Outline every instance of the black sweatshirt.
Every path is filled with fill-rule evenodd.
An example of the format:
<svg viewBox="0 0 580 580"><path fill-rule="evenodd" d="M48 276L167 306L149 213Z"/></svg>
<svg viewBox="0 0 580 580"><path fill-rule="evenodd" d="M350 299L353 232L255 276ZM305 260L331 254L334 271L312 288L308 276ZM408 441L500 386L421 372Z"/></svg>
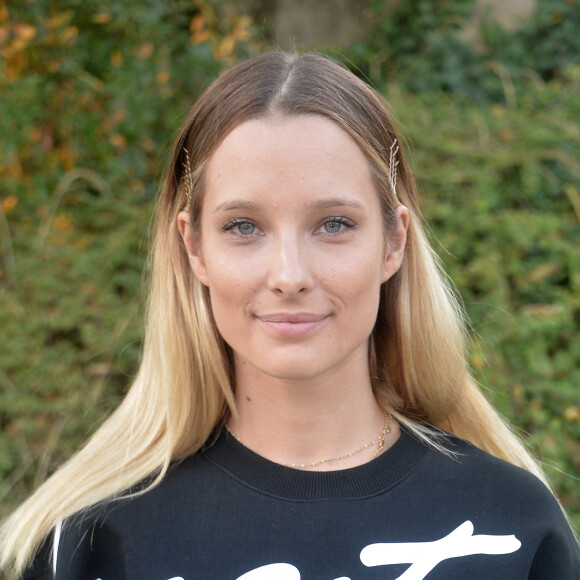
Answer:
<svg viewBox="0 0 580 580"><path fill-rule="evenodd" d="M213 445L174 466L159 487L141 496L114 502L81 513L65 522L58 543L56 580L417 580L580 580L580 552L556 500L536 477L494 457L455 437L446 436L443 442L450 455L437 451L404 429L398 442L378 458L359 467L331 472L307 472L284 467L254 454L224 431ZM52 538L23 578L52 580Z"/></svg>

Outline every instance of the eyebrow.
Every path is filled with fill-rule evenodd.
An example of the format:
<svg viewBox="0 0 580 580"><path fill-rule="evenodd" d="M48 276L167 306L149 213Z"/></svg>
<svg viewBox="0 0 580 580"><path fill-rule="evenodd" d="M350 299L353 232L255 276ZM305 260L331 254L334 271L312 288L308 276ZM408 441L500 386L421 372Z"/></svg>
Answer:
<svg viewBox="0 0 580 580"><path fill-rule="evenodd" d="M315 202L310 206L314 209L323 209L333 207L351 207L356 209L360 209L364 206L360 202L354 199L344 198L335 198L324 199ZM254 202L241 200L230 200L217 205L213 211L214 214L223 211L237 210L254 211L259 211L262 207L261 205Z"/></svg>
<svg viewBox="0 0 580 580"><path fill-rule="evenodd" d="M354 199L344 198L331 198L318 201L312 204L313 208L318 209L322 209L332 207L336 207L345 206L360 209L364 206L360 202Z"/></svg>
<svg viewBox="0 0 580 580"><path fill-rule="evenodd" d="M232 201L223 202L219 204L214 208L213 213L217 213L221 211L236 210L256 211L260 209L260 205L254 202L239 200L230 200Z"/></svg>

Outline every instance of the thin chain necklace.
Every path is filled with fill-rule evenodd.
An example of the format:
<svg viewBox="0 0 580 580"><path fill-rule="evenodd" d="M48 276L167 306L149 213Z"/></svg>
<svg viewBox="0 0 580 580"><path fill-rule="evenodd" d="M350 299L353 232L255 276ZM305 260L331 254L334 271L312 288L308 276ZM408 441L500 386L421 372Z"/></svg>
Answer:
<svg viewBox="0 0 580 580"><path fill-rule="evenodd" d="M383 449L386 435L391 432L390 419L390 414L384 410L384 425L382 430L377 438L351 452L338 456L307 463L290 463L276 462L286 467L301 469L316 467L327 463L334 466L338 461L352 457L363 451L376 445L377 449L369 461L374 460ZM239 438L230 428L226 423L226 429L238 442L247 447L246 443Z"/></svg>

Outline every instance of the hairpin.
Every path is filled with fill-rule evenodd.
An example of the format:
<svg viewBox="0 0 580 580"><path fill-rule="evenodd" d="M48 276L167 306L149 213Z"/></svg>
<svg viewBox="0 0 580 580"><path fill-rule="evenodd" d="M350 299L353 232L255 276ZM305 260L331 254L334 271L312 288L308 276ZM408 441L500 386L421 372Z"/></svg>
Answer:
<svg viewBox="0 0 580 580"><path fill-rule="evenodd" d="M185 182L185 191L186 199L185 210L189 211L191 205L191 201L193 190L193 174L191 168L190 162L190 158L188 150L184 146L183 150L185 153L186 159L183 165L185 172L184 178Z"/></svg>
<svg viewBox="0 0 580 580"><path fill-rule="evenodd" d="M395 138L390 148L389 171L389 180L392 190L393 194L397 197L396 185L397 179L397 167L399 164L398 156L397 155L399 151L399 147L397 143L397 139Z"/></svg>

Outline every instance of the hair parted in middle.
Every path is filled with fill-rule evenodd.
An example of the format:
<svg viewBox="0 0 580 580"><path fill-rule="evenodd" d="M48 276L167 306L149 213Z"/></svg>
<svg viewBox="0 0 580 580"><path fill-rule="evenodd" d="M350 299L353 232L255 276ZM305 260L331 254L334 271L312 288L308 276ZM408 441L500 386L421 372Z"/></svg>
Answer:
<svg viewBox="0 0 580 580"><path fill-rule="evenodd" d="M232 355L219 334L212 317L209 293L193 275L176 224L178 213L185 208L190 214L190 226L194 235L198 235L203 202L205 169L212 154L231 131L246 121L259 119L277 122L291 116L318 115L333 121L356 142L368 161L372 179L379 197L386 240L397 225L396 207L401 204L408 208L410 218L405 255L401 269L383 285L378 316L371 338L369 357L372 384L378 400L392 409L399 420L413 428L426 424L446 429L471 441L494 454L538 472L529 456L481 394L468 369L466 358L467 333L462 309L424 233L416 186L402 147L394 115L385 99L341 64L321 55L270 52L238 64L216 80L194 106L176 141L159 207L157 240L154 248L156 264L173 264L169 273L173 278L175 314L181 309L186 333L184 341L194 336L195 342L183 354L191 358L193 352L213 355L207 358L198 353L195 367L199 380L197 398L219 414L201 413L207 429L202 439L234 409ZM164 279L155 267L152 281Z"/></svg>
<svg viewBox="0 0 580 580"><path fill-rule="evenodd" d="M101 501L112 500L132 491L143 480L150 483L141 493L160 483L171 462L197 451L235 409L233 358L214 322L209 293L192 272L178 226L178 213L188 210L193 235L199 234L206 167L214 151L232 130L246 121L259 119L277 122L292 116L319 115L337 124L357 143L366 158L381 206L386 243L397 224L396 208L401 204L410 210L405 255L400 270L382 286L378 315L369 346L369 363L372 383L377 400L420 437L429 424L457 434L496 456L526 468L545 480L540 469L481 393L469 371L465 356L466 334L462 312L423 231L416 188L390 108L380 95L340 64L320 55L271 52L238 64L218 78L197 101L177 138L156 210L156 227L151 254L150 280L144 349L140 369L122 404L77 454L12 515L1 531L4 548L1 560L20 570L52 529L67 517Z"/></svg>

